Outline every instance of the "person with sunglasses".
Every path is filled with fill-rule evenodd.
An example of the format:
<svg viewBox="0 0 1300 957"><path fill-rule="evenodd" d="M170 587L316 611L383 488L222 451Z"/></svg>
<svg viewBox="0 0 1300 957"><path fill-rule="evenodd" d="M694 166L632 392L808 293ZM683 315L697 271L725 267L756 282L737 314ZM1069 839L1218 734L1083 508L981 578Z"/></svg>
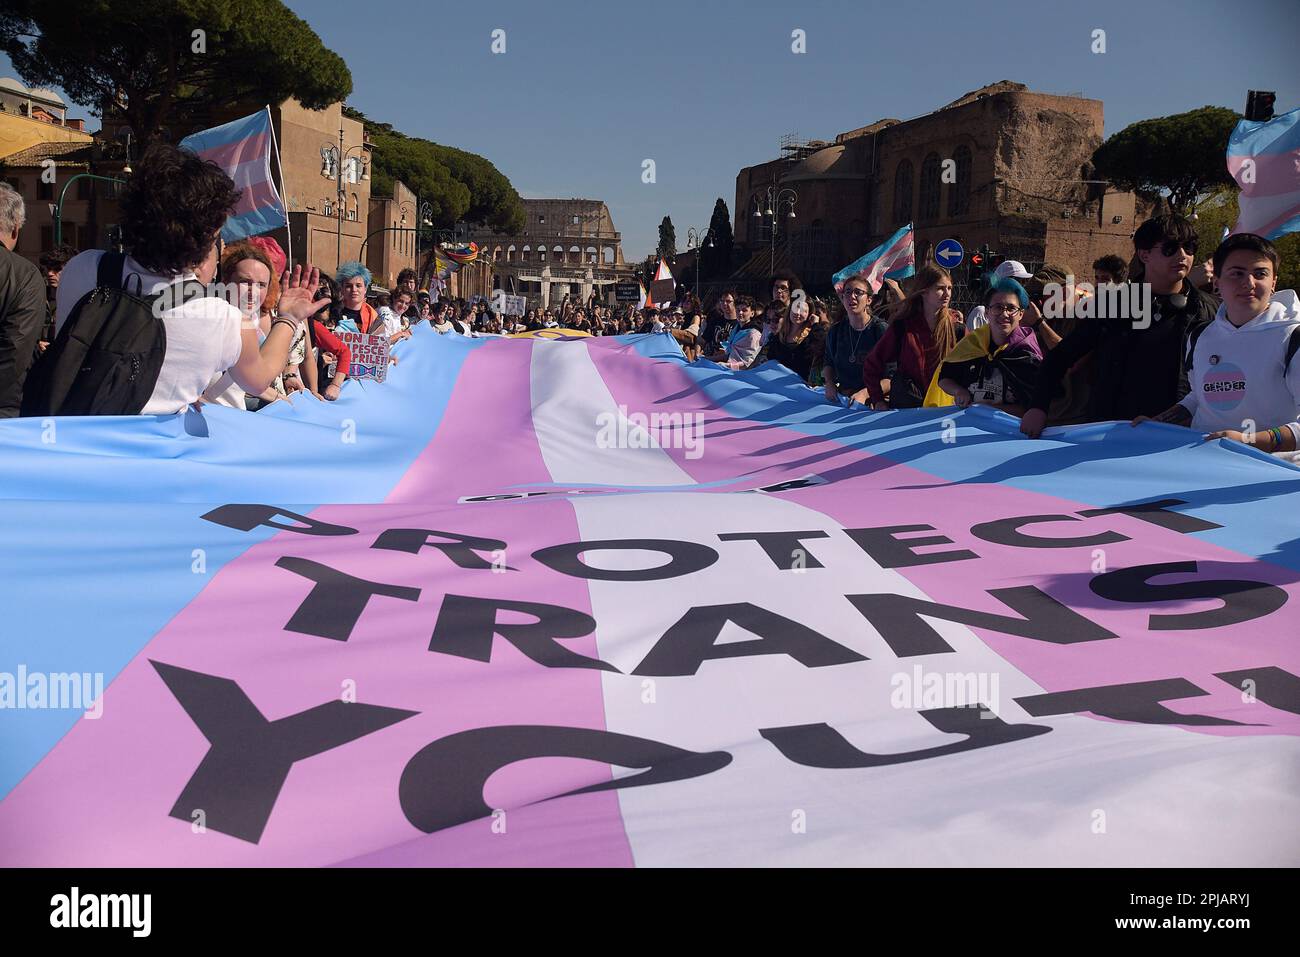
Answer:
<svg viewBox="0 0 1300 957"><path fill-rule="evenodd" d="M822 369L823 389L828 402L842 404L841 396L849 397L851 401L865 406L869 400L863 377L863 363L888 328L884 320L872 315L872 292L867 276L855 275L845 280L837 291L844 310L844 316L828 329L824 345Z"/></svg>
<svg viewBox="0 0 1300 957"><path fill-rule="evenodd" d="M1220 303L1187 280L1197 254L1197 237L1192 223L1180 215L1163 215L1147 221L1133 234L1136 257L1142 268L1140 282L1148 285L1149 297L1135 283L1130 285L1127 303L1150 302L1146 315L1108 316L1081 322L1044 359L1029 407L1021 420L1021 433L1036 439L1047 424L1047 411L1067 372L1085 357L1092 356L1093 370L1086 421L1126 420L1160 414L1183 397L1189 388L1183 357L1189 336L1212 320Z"/></svg>
<svg viewBox="0 0 1300 957"><path fill-rule="evenodd" d="M737 324L719 351L706 357L713 361L721 363L732 369L745 369L750 367L760 351L762 323L760 316L756 315L756 304L752 298L746 295L737 296Z"/></svg>
<svg viewBox="0 0 1300 957"><path fill-rule="evenodd" d="M737 294L734 289L726 289L718 299L713 309L708 315L701 335L700 347L705 354L713 354L722 350L724 345L737 325Z"/></svg>
<svg viewBox="0 0 1300 957"><path fill-rule="evenodd" d="M1273 243L1257 234L1239 233L1227 237L1217 248L1211 264L1225 298L1213 322L1192 336L1184 360L1193 388L1177 403L1153 419L1207 433L1206 439L1229 439L1291 460L1300 444L1300 300L1294 290L1276 290L1279 256ZM1144 416L1133 419L1134 426L1150 419Z"/></svg>

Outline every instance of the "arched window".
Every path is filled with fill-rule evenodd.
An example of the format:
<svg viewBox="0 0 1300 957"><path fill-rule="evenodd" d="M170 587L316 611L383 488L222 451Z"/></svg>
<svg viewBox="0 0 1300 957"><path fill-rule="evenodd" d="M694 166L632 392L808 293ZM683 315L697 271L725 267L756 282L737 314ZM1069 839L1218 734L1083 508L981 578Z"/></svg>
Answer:
<svg viewBox="0 0 1300 957"><path fill-rule="evenodd" d="M605 265L615 265L615 251L613 247L604 247L603 254L603 260Z"/></svg>
<svg viewBox="0 0 1300 957"><path fill-rule="evenodd" d="M544 264L547 260L547 248L543 245L539 245L538 250L538 261Z"/></svg>
<svg viewBox="0 0 1300 957"><path fill-rule="evenodd" d="M565 260L564 248L558 244L552 247L552 255L553 261L559 264L563 264Z"/></svg>
<svg viewBox="0 0 1300 957"><path fill-rule="evenodd" d="M496 262L500 262L502 258L502 248L498 246L494 248L493 259Z"/></svg>
<svg viewBox="0 0 1300 957"><path fill-rule="evenodd" d="M513 245L509 245L506 251L506 261L510 262L514 261L516 251L516 247Z"/></svg>
<svg viewBox="0 0 1300 957"><path fill-rule="evenodd" d="M897 224L903 224L909 222L912 218L913 172L913 167L910 160L904 160L899 163L896 172L894 194L894 219Z"/></svg>
<svg viewBox="0 0 1300 957"><path fill-rule="evenodd" d="M585 250L586 259L589 264L597 264L598 260L598 254L597 249L593 246L588 246Z"/></svg>
<svg viewBox="0 0 1300 957"><path fill-rule="evenodd" d="M569 257L568 262L572 264L581 264L581 249L575 245L570 247L569 252Z"/></svg>
<svg viewBox="0 0 1300 957"><path fill-rule="evenodd" d="M922 221L930 221L938 218L940 207L941 173L940 161L937 153L930 153L925 158L921 167L919 209L918 219Z"/></svg>
<svg viewBox="0 0 1300 957"><path fill-rule="evenodd" d="M949 185L947 210L949 218L967 215L970 209L970 192L972 177L972 153L966 145L957 147L953 154L955 166L955 182Z"/></svg>
<svg viewBox="0 0 1300 957"><path fill-rule="evenodd" d="M531 253L531 249L530 245L524 245L521 250L520 259L521 262L526 262L530 261Z"/></svg>

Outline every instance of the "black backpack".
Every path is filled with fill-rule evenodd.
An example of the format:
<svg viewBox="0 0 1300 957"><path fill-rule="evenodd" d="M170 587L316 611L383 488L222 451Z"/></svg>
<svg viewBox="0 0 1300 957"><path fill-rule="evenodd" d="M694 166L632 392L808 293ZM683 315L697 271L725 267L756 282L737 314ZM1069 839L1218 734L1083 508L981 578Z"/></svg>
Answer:
<svg viewBox="0 0 1300 957"><path fill-rule="evenodd" d="M166 309L207 293L197 281L175 285L157 295L145 295L138 284L134 293L124 288L122 275L126 258L122 253L104 252L98 264L96 287L79 300L53 341L34 366L25 384L22 415L139 415L154 390L166 352L165 326L154 306L162 294L177 300L166 304Z"/></svg>

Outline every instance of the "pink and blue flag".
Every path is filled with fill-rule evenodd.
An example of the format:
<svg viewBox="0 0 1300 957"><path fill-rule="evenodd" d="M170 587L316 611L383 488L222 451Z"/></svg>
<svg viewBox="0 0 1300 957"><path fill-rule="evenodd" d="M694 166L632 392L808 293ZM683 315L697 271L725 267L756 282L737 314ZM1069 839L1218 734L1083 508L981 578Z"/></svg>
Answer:
<svg viewBox="0 0 1300 957"><path fill-rule="evenodd" d="M179 145L220 166L231 178L241 194L234 212L222 229L222 240L229 242L271 231L288 225L284 205L272 178L271 159L274 143L274 134L269 110L264 109L257 113L184 138Z"/></svg>
<svg viewBox="0 0 1300 957"><path fill-rule="evenodd" d="M987 407L870 412L837 408L774 361L745 372L687 360L668 334L566 340L445 337L419 324L383 384L349 381L337 403L299 396L255 414L212 405L184 415L0 420L0 601L0 859L8 866L374 866L451 865L1294 866L1300 863L1300 641L1300 537L1300 470L1247 447L1166 424L1093 423L1023 438L1016 419Z"/></svg>
<svg viewBox="0 0 1300 957"><path fill-rule="evenodd" d="M1284 235L1300 231L1300 108L1266 121L1241 120L1231 133L1227 151L1227 168L1239 187L1239 217L1231 233L1249 232L1274 240Z"/></svg>
<svg viewBox="0 0 1300 957"><path fill-rule="evenodd" d="M879 291L884 279L902 279L915 275L914 231L910 223L898 230L884 242L868 252L858 260L833 275L833 284L837 293L847 280L860 275L869 283L873 294Z"/></svg>

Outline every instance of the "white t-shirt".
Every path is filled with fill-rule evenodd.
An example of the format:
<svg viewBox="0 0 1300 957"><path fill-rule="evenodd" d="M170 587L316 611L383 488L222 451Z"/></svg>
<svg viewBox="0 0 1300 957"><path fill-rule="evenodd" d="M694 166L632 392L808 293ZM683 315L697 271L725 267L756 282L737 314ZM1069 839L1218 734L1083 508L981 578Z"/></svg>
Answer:
<svg viewBox="0 0 1300 957"><path fill-rule="evenodd" d="M183 411L202 395L214 378L237 363L242 349L240 311L233 305L219 298L211 297L191 300L162 314L166 335L166 352L156 385L141 414L169 414ZM86 250L69 261L61 274L57 297L56 330L60 328L80 299L95 288L99 261L104 254L101 250ZM153 273L127 256L123 274L134 290L136 276L145 295L180 279L196 279L192 271L182 276L167 276Z"/></svg>
<svg viewBox="0 0 1300 957"><path fill-rule="evenodd" d="M398 314L388 306L380 307L379 316L383 323L385 336L390 339L403 330L402 316Z"/></svg>

